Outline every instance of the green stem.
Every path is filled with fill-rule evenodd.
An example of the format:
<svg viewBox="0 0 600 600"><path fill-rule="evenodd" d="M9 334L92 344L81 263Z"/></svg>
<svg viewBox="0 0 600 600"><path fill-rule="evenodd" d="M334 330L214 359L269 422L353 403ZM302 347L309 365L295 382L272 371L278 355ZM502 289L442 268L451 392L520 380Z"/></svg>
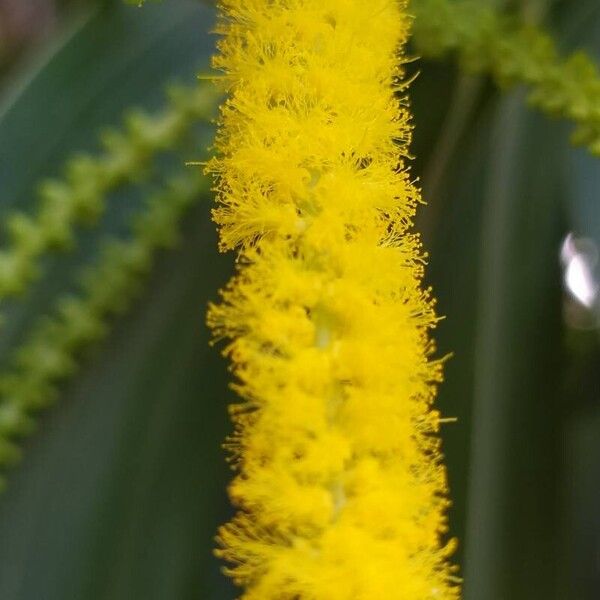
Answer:
<svg viewBox="0 0 600 600"><path fill-rule="evenodd" d="M97 156L82 155L71 159L67 164L64 179L44 181L39 190L40 199L36 211L32 216L18 211L7 217L8 244L0 253L0 299L22 293L37 275L39 258L46 252L53 249L68 249L74 245L74 229L79 224L96 222L104 210L106 194L123 183L140 180L155 154L174 147L196 122L210 118L214 111L217 95L210 85L171 90L168 106L157 115L149 115L141 111L132 112L127 116L124 132L110 131L103 138L104 151Z"/></svg>
<svg viewBox="0 0 600 600"><path fill-rule="evenodd" d="M208 181L196 170L187 169L184 174L170 181L165 189L147 199L145 208L134 221L130 240L108 240L104 244L99 261L92 267L86 267L81 275L81 292L78 296L70 295L59 300L50 316L42 317L32 327L23 345L14 352L10 368L0 374L0 465L8 465L18 460L20 453L15 439L32 431L34 424L31 414L51 402L56 396L58 383L76 371L78 359L84 349L106 335L111 317L128 309L139 294L143 280L151 268L155 252L159 249L172 246L177 241L177 226L183 214L208 188Z"/></svg>
<svg viewBox="0 0 600 600"><path fill-rule="evenodd" d="M576 126L573 136L573 143L584 145L595 155L600 155L600 74L594 61L584 53L578 52L566 58L561 57L551 36L519 18L500 13L477 0L413 0L412 8L415 15L414 40L419 54L429 58L437 58L454 51L465 70L475 73L489 73L500 86L507 87L522 84L529 86L529 102L547 115L571 120Z"/></svg>

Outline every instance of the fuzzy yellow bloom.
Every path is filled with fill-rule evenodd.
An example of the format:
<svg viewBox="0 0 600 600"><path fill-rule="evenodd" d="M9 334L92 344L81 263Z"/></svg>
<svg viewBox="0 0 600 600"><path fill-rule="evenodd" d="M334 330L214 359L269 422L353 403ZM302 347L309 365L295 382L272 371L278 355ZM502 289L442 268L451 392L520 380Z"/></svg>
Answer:
<svg viewBox="0 0 600 600"><path fill-rule="evenodd" d="M223 302L210 308L208 321L217 336L231 339L226 351L231 358L242 401L231 410L237 428L229 444L239 471L229 491L240 512L219 531L220 555L232 564L229 571L248 600L418 600L459 598L459 587L441 537L446 530L446 474L439 455L439 415L431 406L442 367L431 359L432 345L428 333L437 321L428 292L421 287L424 259L417 236L409 232L420 196L405 167L411 128L402 90L401 50L410 27L403 0L223 0L219 50L213 65L224 72L230 98L222 105L216 157L208 168L215 174L219 203L213 214L219 225L222 249L239 249L239 273L223 293Z"/></svg>

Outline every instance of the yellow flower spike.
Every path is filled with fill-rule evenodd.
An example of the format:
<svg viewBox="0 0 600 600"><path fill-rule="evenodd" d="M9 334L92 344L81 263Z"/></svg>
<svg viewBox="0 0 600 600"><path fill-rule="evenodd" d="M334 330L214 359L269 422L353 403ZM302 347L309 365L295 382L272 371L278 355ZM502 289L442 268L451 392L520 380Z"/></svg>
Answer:
<svg viewBox="0 0 600 600"><path fill-rule="evenodd" d="M420 196L405 166L411 129L405 98L401 51L411 23L402 0L223 0L221 7L219 54L213 60L230 95L221 110L216 156L207 167L215 176L218 205L214 212L223 249L239 250L238 274L222 293L222 303L210 307L208 319L216 337L230 339L226 352L231 358L242 403L231 408L236 431L227 444L238 472L229 492L240 512L218 532L219 555L231 564L228 572L244 590L244 600L444 600L460 598L459 581L448 558L455 545L441 542L446 532L447 487L437 434L441 419L431 405L441 374L441 363L431 359L433 346L428 333L437 320L429 294L421 285L424 261L418 237L409 231Z"/></svg>

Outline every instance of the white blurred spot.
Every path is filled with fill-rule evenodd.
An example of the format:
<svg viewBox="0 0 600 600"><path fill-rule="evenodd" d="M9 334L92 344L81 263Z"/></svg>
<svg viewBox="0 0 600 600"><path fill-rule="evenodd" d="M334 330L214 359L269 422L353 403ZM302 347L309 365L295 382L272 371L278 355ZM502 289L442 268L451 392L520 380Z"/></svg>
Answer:
<svg viewBox="0 0 600 600"><path fill-rule="evenodd" d="M575 238L572 233L568 233L562 245L560 255L561 261L564 267L564 281L567 291L582 305L587 308L592 308L596 303L600 289L600 285L596 279L594 271L598 258L598 249L595 243L591 240L583 238Z"/></svg>

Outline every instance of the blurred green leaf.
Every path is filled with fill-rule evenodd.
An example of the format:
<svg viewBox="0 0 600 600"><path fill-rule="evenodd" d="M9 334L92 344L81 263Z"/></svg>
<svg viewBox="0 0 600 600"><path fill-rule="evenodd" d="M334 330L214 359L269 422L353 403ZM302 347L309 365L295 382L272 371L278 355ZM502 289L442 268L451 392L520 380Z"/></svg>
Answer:
<svg viewBox="0 0 600 600"><path fill-rule="evenodd" d="M600 403L597 398L600 385L600 337L597 332L600 321L600 304L597 299L595 309L596 329L588 331L569 331L569 376L565 386L571 408L564 424L565 432L563 482L564 511L560 541L565 551L563 570L568 577L563 594L567 597L591 599L597 597L600 589L600 520L598 516L598 498L600 487ZM587 238L587 242L596 252L596 264L591 263L596 282L600 276L600 266L597 261L597 255L600 250L600 161L590 160L586 152L564 152L563 162L565 210L569 228L576 236ZM582 47L600 62L600 5L592 0L588 0L563 9L557 17L565 44L571 47Z"/></svg>
<svg viewBox="0 0 600 600"><path fill-rule="evenodd" d="M445 426L443 433L452 494L451 533L460 537L459 559L465 576L465 600L493 600L543 598L586 600L597 597L600 581L596 558L600 540L598 525L598 381L600 349L594 335L571 332L566 346L561 311L563 298L559 251L562 239L568 230L600 241L599 161L566 144L565 126L546 121L524 108L522 93L500 101L485 82L467 123L453 133L452 154L443 157L441 178L419 219L432 257L428 275L439 300L439 312L447 317L438 329L439 354L455 353L446 366L446 381L440 389L439 405L445 414L458 417L458 423ZM413 88L419 173L427 177L429 161L444 149L444 99L452 98L452 87L440 88L440 81L455 69L451 65L421 65L422 75ZM600 17L596 1L556 3L554 17L564 48L583 47L598 56ZM420 124L439 130L440 137L421 138Z"/></svg>
<svg viewBox="0 0 600 600"><path fill-rule="evenodd" d="M24 463L12 473L9 488L0 499L0 597L4 600L63 600L67 598L105 599L224 598L232 594L211 554L212 536L228 510L225 489L228 474L220 447L227 428L227 369L215 350L209 348L204 319L205 305L231 272L230 260L217 254L208 198L188 219L182 249L163 255L146 297L131 317L118 321L118 328L104 347L98 349L81 374L66 389L59 405L46 414L39 433L26 443ZM166 84L178 77L191 82L200 63L206 64L213 45L208 33L213 12L190 0L164 5L150 4L142 11L113 1L82 19L4 107L0 121L0 178L3 184L0 210L29 206L36 180L56 173L67 155L76 149L87 150L95 144L99 127L119 122L123 110L133 104L155 109L163 97ZM21 304L11 306L9 334L2 339L4 354L19 340L19 332L71 286L75 267L95 254L97 238L123 231L147 190L128 188L116 194L100 229L80 239L80 251L70 258L46 263L46 276ZM161 180L174 164L197 157L192 145L187 156L165 158L156 180ZM206 143L206 138L195 136L195 144Z"/></svg>
<svg viewBox="0 0 600 600"><path fill-rule="evenodd" d="M559 251L563 230L560 189L560 132L526 110L519 93L502 100L494 118L485 173L480 247L475 250L479 256L477 324L473 347L474 355L473 406L465 570L467 599L555 597L560 549L555 540L559 516L557 510L560 491L560 438L562 363Z"/></svg>
<svg viewBox="0 0 600 600"><path fill-rule="evenodd" d="M526 109L520 95L500 100L485 85L462 132L458 132L454 149L434 197L427 198L430 205L422 209L421 221L429 231L430 267L428 277L439 300L438 311L446 317L438 329L439 354L455 353L446 366L446 380L440 389L439 405L445 415L458 417L458 423L446 425L443 431L452 497L451 532L461 538L460 556L467 600L492 600L565 597L556 594L561 553L558 532L560 526L562 389L564 370L562 361L561 288L558 253L564 230L560 160L566 139L561 128ZM414 95L415 120L438 114L434 98L451 96L432 85ZM437 216L429 229L429 212ZM428 155L436 155L435 140ZM427 171L427 161L418 168Z"/></svg>

